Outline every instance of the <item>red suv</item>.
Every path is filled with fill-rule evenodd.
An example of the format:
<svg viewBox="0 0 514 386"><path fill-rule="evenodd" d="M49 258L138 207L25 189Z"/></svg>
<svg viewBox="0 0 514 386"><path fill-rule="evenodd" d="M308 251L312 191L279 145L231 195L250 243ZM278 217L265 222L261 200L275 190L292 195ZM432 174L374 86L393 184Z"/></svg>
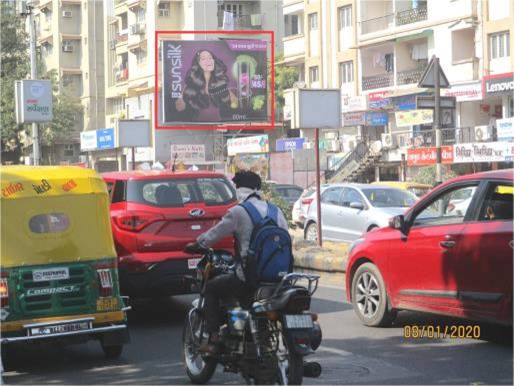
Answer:
<svg viewBox="0 0 514 386"><path fill-rule="evenodd" d="M390 220L390 226L370 232L351 245L346 274L346 287L348 300L352 302L355 312L365 325L378 326L390 324L394 320L397 310L413 310L512 325L513 295L513 170L503 170L467 175L453 179L439 186L426 195L404 214Z"/></svg>
<svg viewBox="0 0 514 386"><path fill-rule="evenodd" d="M111 203L110 211L113 233L119 261L120 287L123 293L130 296L146 296L183 294L191 292L190 283L187 277L193 275L198 259L184 253L183 249L187 243L195 241L196 237L216 224L229 208L236 204L236 196L234 188L224 175L211 172L134 171L104 173L103 177L107 184L110 193ZM232 253L234 245L233 238L229 237L221 241L216 247Z"/></svg>

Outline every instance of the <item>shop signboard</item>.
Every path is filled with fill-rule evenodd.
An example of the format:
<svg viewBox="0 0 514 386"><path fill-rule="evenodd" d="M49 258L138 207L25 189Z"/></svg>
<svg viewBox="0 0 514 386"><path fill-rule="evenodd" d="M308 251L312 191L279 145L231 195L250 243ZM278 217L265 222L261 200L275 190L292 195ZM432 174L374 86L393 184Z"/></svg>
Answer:
<svg viewBox="0 0 514 386"><path fill-rule="evenodd" d="M366 124L366 116L365 112L350 112L352 113L347 113L343 114L343 126L347 127L348 126L355 126L362 125Z"/></svg>
<svg viewBox="0 0 514 386"><path fill-rule="evenodd" d="M415 125L428 124L433 123L433 110L429 109L418 109L420 110L399 111L395 112L396 126L399 127L406 127Z"/></svg>
<svg viewBox="0 0 514 386"><path fill-rule="evenodd" d="M479 101L483 99L482 87L481 82L477 81L475 82L460 84L452 84L451 88L445 89L441 89L441 97L455 97L457 102Z"/></svg>
<svg viewBox="0 0 514 386"><path fill-rule="evenodd" d="M100 150L114 149L115 147L115 135L114 128L104 128L106 129L101 129L97 130L97 149Z"/></svg>
<svg viewBox="0 0 514 386"><path fill-rule="evenodd" d="M425 147L423 148L415 148L407 150L407 166L423 166L432 165L436 164L437 156L437 147ZM453 163L454 153L453 146L442 146L441 149L442 163L447 164Z"/></svg>
<svg viewBox="0 0 514 386"><path fill-rule="evenodd" d="M508 153L508 149L509 143L505 142L487 142L483 143L468 143L456 145L454 147L454 163L468 163L491 162L504 162Z"/></svg>
<svg viewBox="0 0 514 386"><path fill-rule="evenodd" d="M383 126L388 124L388 113L386 112L366 112L366 125L369 126Z"/></svg>
<svg viewBox="0 0 514 386"><path fill-rule="evenodd" d="M228 156L233 156L237 154L246 153L269 153L269 142L268 135L259 135L255 136L232 138L227 140L227 148Z"/></svg>
<svg viewBox="0 0 514 386"><path fill-rule="evenodd" d="M182 162L187 165L202 163L206 162L205 149L205 144L171 144L171 159L175 159L179 162Z"/></svg>
<svg viewBox="0 0 514 386"><path fill-rule="evenodd" d="M346 96L348 97L344 97L344 102L342 106L342 108L343 112L362 111L368 110L367 109L367 101L366 96Z"/></svg>
<svg viewBox="0 0 514 386"><path fill-rule="evenodd" d="M501 141L514 141L514 117L509 117L511 118L508 118L496 120L497 134L498 140Z"/></svg>
<svg viewBox="0 0 514 386"><path fill-rule="evenodd" d="M411 95L407 95L393 98L394 104L394 106L395 110L399 110L401 111L408 110L412 110L416 109L416 96L417 95L413 94Z"/></svg>
<svg viewBox="0 0 514 386"><path fill-rule="evenodd" d="M21 80L15 82L15 104L16 122L19 124L39 122L47 122L52 121L53 117L52 86L50 80Z"/></svg>
<svg viewBox="0 0 514 386"><path fill-rule="evenodd" d="M370 110L387 110L392 109L394 108L394 104L392 98L382 98L384 99L379 99L371 101L372 100L368 101L368 106Z"/></svg>
<svg viewBox="0 0 514 386"><path fill-rule="evenodd" d="M98 145L97 132L96 130L90 130L86 131L82 131L80 134L80 145L81 151L85 151L96 150Z"/></svg>
<svg viewBox="0 0 514 386"><path fill-rule="evenodd" d="M303 149L303 145L305 141L305 138L287 138L285 139L278 139L276 142L276 151L281 151L279 152L294 150Z"/></svg>
<svg viewBox="0 0 514 386"><path fill-rule="evenodd" d="M484 96L488 97L492 96L503 95L511 95L514 91L514 71L509 73L499 74L484 76L482 80L484 84L482 84Z"/></svg>

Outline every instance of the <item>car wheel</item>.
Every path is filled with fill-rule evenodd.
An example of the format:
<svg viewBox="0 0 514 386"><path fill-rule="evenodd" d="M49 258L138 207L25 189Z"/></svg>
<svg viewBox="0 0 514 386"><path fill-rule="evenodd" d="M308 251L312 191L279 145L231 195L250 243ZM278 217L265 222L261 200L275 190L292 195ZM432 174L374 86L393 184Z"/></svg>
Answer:
<svg viewBox="0 0 514 386"><path fill-rule="evenodd" d="M386 292L385 284L381 274L377 267L371 263L365 263L358 267L353 277L352 284L352 303L355 312L364 325L371 326L388 326L393 322L396 316L396 310L390 309L390 302Z"/></svg>
<svg viewBox="0 0 514 386"><path fill-rule="evenodd" d="M312 222L307 225L307 226L304 233L304 239L308 241L318 242L317 224L313 222Z"/></svg>

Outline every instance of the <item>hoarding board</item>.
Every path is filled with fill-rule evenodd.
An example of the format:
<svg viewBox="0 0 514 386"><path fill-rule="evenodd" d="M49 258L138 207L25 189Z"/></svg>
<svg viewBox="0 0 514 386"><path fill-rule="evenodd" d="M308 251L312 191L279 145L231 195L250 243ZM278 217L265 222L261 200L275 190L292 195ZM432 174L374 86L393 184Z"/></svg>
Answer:
<svg viewBox="0 0 514 386"><path fill-rule="evenodd" d="M162 89L163 107L163 124L177 123L188 124L216 124L224 122L234 122L267 121L268 116L267 85L267 42L263 40L239 39L226 39L213 41L187 41L163 40L162 60L163 85Z"/></svg>
<svg viewBox="0 0 514 386"><path fill-rule="evenodd" d="M232 138L227 140L227 148L228 156L233 156L237 154L246 153L265 153L269 152L269 142L268 135L259 135L255 136Z"/></svg>
<svg viewBox="0 0 514 386"><path fill-rule="evenodd" d="M423 109L419 110L399 111L395 112L396 124L397 127L402 127L433 123L433 110L427 109Z"/></svg>
<svg viewBox="0 0 514 386"><path fill-rule="evenodd" d="M118 120L118 140L117 147L152 147L152 137L150 121L146 119L136 119L132 120Z"/></svg>
<svg viewBox="0 0 514 386"><path fill-rule="evenodd" d="M18 124L44 122L52 121L53 117L52 86L50 80L22 80L15 83L16 120Z"/></svg>

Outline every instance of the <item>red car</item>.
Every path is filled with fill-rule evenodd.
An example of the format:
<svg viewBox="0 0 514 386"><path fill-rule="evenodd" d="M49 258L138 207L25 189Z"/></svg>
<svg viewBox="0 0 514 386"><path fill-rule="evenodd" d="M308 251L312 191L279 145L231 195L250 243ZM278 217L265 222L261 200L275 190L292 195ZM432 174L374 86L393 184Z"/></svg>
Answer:
<svg viewBox="0 0 514 386"><path fill-rule="evenodd" d="M236 204L236 195L232 184L221 174L210 172L174 172L169 171L137 171L104 173L103 177L110 192L111 203L110 210L113 234L118 256L121 292L130 296L158 296L191 293L189 277L194 275L196 265L199 259L183 252L185 245L216 224L229 208ZM216 247L234 253L234 239L230 237L221 241Z"/></svg>
<svg viewBox="0 0 514 386"><path fill-rule="evenodd" d="M426 195L403 215L395 216L390 222L390 226L370 232L351 245L346 273L346 286L347 296L362 323L369 326L381 326L390 324L394 319L398 310L413 310L502 324L512 325L513 295L513 170L501 170L462 176L443 183ZM462 200L463 192L469 193L469 188L474 188L465 208Z"/></svg>

